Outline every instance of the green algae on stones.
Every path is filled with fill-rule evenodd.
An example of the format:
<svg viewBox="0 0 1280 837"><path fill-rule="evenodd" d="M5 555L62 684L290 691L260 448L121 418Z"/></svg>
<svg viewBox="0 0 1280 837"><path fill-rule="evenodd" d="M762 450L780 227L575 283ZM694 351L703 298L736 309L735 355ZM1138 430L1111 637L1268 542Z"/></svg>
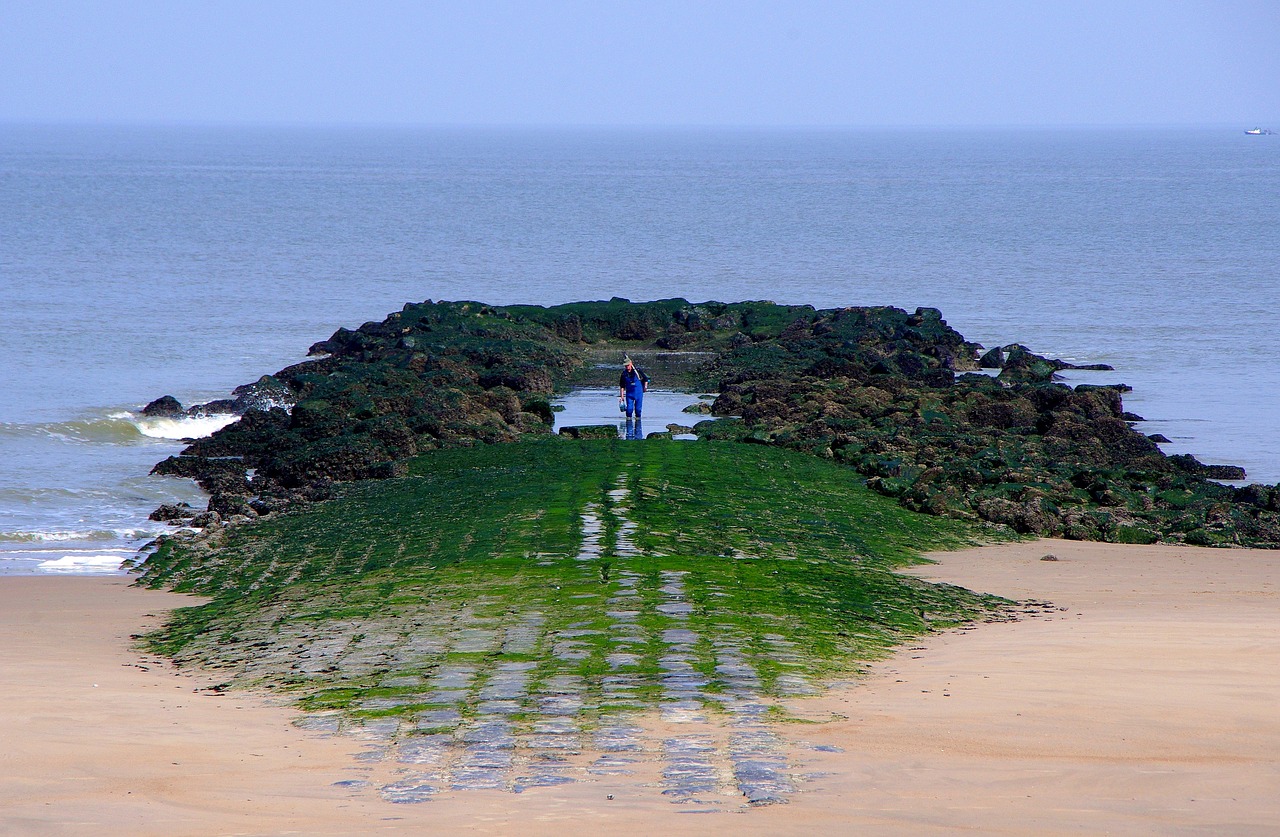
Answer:
<svg viewBox="0 0 1280 837"><path fill-rule="evenodd" d="M993 534L969 524L911 513L862 487L854 474L838 465L780 449L722 443L657 443L550 438L516 444L437 452L408 462L405 477L340 486L333 499L229 530L221 548L202 552L170 541L145 562L141 582L213 596L210 604L182 610L147 642L178 660L222 671L231 683L288 688L310 709L340 710L353 718L397 717L434 729L500 709L515 725L560 709L591 724L613 713L660 705L676 682L690 684L678 693L709 711L747 675L763 695L803 693L826 677L851 672L907 637L1000 612L1001 600L894 574L924 550L961 546Z"/></svg>

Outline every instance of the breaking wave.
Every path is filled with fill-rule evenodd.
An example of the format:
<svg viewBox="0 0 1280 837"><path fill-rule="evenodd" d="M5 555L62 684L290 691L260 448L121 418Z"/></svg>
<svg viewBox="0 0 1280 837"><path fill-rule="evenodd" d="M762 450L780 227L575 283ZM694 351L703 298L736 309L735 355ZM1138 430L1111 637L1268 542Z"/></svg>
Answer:
<svg viewBox="0 0 1280 837"><path fill-rule="evenodd" d="M153 537L156 531L164 531L160 528L154 531L141 529L97 529L77 531L73 530L49 531L0 531L0 542L23 543L37 544L42 543L90 542L107 542L125 540L137 540Z"/></svg>
<svg viewBox="0 0 1280 837"><path fill-rule="evenodd" d="M105 417L36 424L0 423L0 435L16 438L50 438L69 442L93 444L125 444L141 442L150 439L173 441L206 437L240 418L233 414L215 414L199 416L169 417L148 417L125 411L111 413Z"/></svg>
<svg viewBox="0 0 1280 837"><path fill-rule="evenodd" d="M135 424L142 436L159 439L174 440L206 437L238 420L239 416L232 414L213 414L208 416L171 418L144 417L130 420Z"/></svg>
<svg viewBox="0 0 1280 837"><path fill-rule="evenodd" d="M79 573L94 572L105 572L119 570L128 556L117 553L103 553L99 554L74 554L64 555L58 558L42 561L36 565L36 569L46 572Z"/></svg>

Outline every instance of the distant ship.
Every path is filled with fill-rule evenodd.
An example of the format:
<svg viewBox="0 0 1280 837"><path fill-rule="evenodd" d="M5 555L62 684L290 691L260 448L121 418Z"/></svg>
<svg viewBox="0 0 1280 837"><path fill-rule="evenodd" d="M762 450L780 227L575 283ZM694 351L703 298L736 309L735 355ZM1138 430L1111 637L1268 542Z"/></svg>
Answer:
<svg viewBox="0 0 1280 837"><path fill-rule="evenodd" d="M1264 135L1273 135L1275 132L1269 129L1255 128L1245 130L1244 134L1257 136Z"/></svg>

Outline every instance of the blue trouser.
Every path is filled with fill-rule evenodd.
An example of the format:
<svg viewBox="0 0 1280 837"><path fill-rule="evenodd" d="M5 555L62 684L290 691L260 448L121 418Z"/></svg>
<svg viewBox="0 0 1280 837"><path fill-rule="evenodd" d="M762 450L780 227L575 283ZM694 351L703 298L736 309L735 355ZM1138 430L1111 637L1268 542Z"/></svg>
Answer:
<svg viewBox="0 0 1280 837"><path fill-rule="evenodd" d="M629 418L634 414L638 419L641 415L643 396L643 390L627 390L625 398L625 408L626 414Z"/></svg>

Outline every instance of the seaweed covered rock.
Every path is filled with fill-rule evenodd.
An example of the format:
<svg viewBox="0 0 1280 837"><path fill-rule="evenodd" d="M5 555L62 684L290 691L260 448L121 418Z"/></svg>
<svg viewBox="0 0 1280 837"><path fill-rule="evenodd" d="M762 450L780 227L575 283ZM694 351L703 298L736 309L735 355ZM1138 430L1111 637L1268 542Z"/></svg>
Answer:
<svg viewBox="0 0 1280 837"><path fill-rule="evenodd" d="M224 517L271 512L324 497L333 483L397 476L406 458L434 450L506 442L551 430L551 394L583 381L608 386L622 352L657 352L675 347L693 359L684 384L717 391L708 410L723 419L698 425L699 437L787 447L845 464L866 477L870 486L913 510L1010 526L1020 532L1102 540L1143 539L1280 546L1276 492L1263 488L1246 492L1214 481L1243 479L1243 470L1164 455L1154 440L1131 427L1137 418L1123 409L1124 385L1069 387L1055 380L1055 373L1073 366L1011 343L983 354L931 308L858 307L827 309L760 302L692 303L680 298L641 303L616 298L548 307L429 301L406 306L383 321L338 331L312 347L313 357L235 391L242 418L155 467L157 472L195 478L212 495L209 508ZM1001 369L998 377L962 373L982 367Z"/></svg>

